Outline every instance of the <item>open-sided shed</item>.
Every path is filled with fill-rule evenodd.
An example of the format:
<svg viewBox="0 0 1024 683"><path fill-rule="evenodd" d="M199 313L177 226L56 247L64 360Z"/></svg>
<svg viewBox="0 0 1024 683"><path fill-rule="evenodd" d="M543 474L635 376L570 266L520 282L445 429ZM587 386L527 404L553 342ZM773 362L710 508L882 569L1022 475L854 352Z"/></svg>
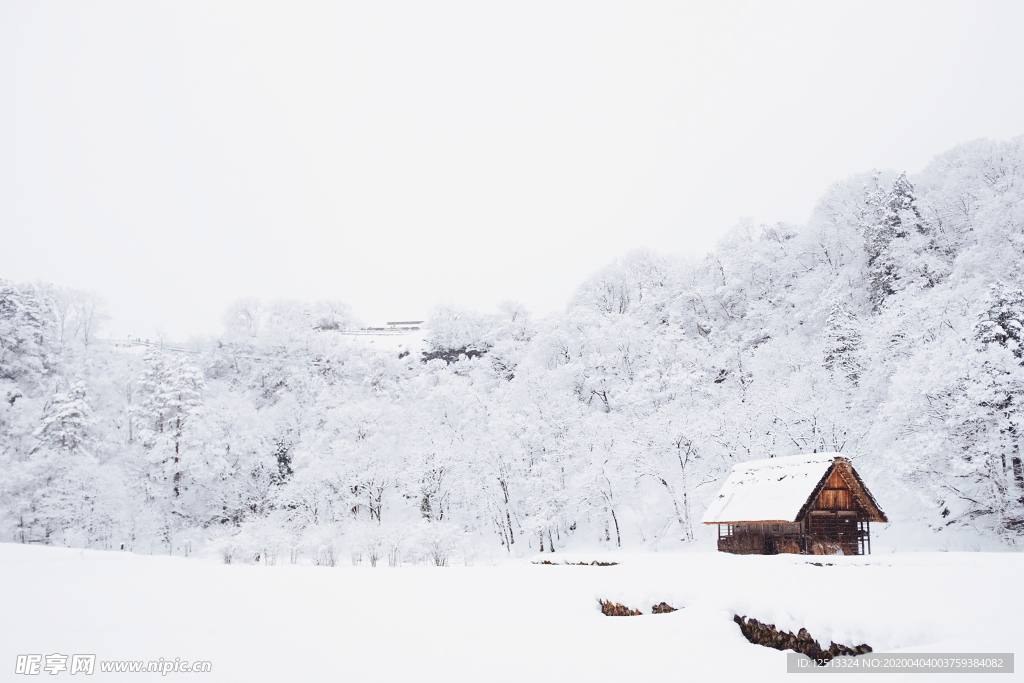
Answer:
<svg viewBox="0 0 1024 683"><path fill-rule="evenodd" d="M704 515L702 523L719 525L719 551L741 554L801 553L806 554L865 554L870 552L870 522L888 521L872 495L847 459L836 453L820 453L752 461L736 465Z"/></svg>

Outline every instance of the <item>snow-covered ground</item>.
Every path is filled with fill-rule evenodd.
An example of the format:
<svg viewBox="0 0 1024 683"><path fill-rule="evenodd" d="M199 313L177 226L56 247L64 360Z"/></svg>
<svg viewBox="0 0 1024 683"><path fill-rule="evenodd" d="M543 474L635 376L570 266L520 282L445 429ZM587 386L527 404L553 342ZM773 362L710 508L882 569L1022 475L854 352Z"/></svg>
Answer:
<svg viewBox="0 0 1024 683"><path fill-rule="evenodd" d="M11 672L18 654L96 654L99 660L210 660L214 670L198 678L209 681L400 681L751 680L786 679L786 653L747 643L731 619L736 612L792 631L804 626L822 643L868 644L880 652L1024 652L1023 597L1024 555L1013 553L891 553L861 557L733 556L710 552L544 555L549 561L616 560L617 567L549 566L518 560L442 568L413 565L397 568L227 565L202 560L0 543L0 564L5 589L0 627L0 667ZM599 612L598 598L610 599L646 612L640 617L605 617ZM98 670L91 680L153 679L154 675L101 674ZM650 606L665 600L680 611L652 616ZM902 680L908 675L888 674L886 680Z"/></svg>

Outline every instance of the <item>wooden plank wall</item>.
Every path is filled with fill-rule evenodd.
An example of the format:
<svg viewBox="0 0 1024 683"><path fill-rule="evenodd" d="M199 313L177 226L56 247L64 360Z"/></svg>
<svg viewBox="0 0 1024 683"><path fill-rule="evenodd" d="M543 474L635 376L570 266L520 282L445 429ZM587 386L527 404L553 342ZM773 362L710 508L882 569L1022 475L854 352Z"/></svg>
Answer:
<svg viewBox="0 0 1024 683"><path fill-rule="evenodd" d="M856 511L860 509L849 487L836 469L832 473L812 506L812 510L839 510Z"/></svg>

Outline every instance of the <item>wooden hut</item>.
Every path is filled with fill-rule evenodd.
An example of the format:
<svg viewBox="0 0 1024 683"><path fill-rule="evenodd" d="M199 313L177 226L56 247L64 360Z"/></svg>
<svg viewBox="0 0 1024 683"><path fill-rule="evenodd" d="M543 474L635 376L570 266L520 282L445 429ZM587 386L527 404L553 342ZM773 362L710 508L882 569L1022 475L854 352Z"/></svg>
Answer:
<svg viewBox="0 0 1024 683"><path fill-rule="evenodd" d="M793 456L746 462L735 467L704 515L703 523L718 525L718 550L738 554L773 554L782 553L859 555L870 553L870 522L888 522L887 518L848 460L836 453Z"/></svg>

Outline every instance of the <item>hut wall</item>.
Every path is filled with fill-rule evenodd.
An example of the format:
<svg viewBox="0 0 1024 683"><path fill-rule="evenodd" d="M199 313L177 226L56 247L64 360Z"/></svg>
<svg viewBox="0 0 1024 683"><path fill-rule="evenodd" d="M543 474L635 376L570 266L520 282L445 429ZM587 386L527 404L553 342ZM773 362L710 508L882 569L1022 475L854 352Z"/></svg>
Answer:
<svg viewBox="0 0 1024 683"><path fill-rule="evenodd" d="M812 510L833 510L856 511L860 509L849 487L843 479L837 468L832 473L811 507Z"/></svg>
<svg viewBox="0 0 1024 683"><path fill-rule="evenodd" d="M771 554L789 553L798 554L808 551L804 540L804 525L797 523L752 523L748 524L737 524L719 525L718 551L736 554Z"/></svg>
<svg viewBox="0 0 1024 683"><path fill-rule="evenodd" d="M845 555L858 555L867 553L868 524L855 513L833 513L820 511L811 514L804 523L772 523L726 524L719 525L718 551L736 554L834 554L839 550Z"/></svg>
<svg viewBox="0 0 1024 683"><path fill-rule="evenodd" d="M866 521L862 521L857 513L827 512L812 512L809 517L808 522L809 539L811 543L836 544L845 555L856 555L863 554L867 530Z"/></svg>

